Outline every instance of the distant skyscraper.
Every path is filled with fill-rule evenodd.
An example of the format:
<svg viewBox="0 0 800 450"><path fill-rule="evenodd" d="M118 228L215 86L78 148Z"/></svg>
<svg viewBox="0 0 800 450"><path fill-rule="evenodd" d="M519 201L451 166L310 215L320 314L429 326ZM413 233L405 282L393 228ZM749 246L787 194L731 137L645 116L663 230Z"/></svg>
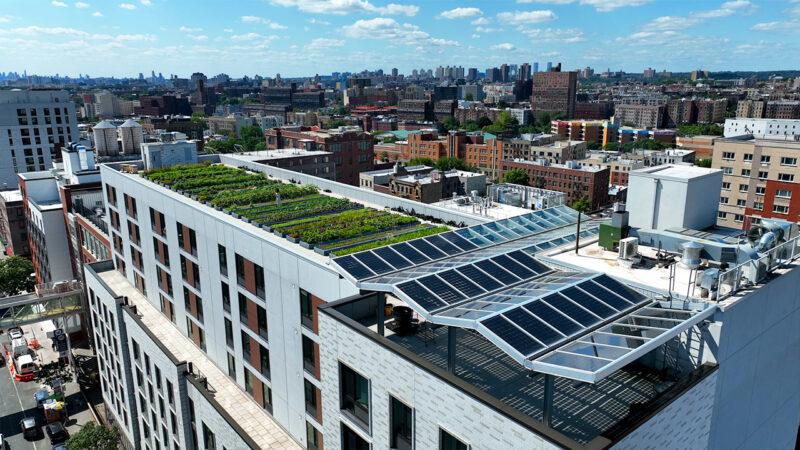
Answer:
<svg viewBox="0 0 800 450"><path fill-rule="evenodd" d="M533 73L537 73L539 70L539 64L538 62L534 62L533 65Z"/></svg>
<svg viewBox="0 0 800 450"><path fill-rule="evenodd" d="M546 67L548 72L552 70L552 62L547 62L547 63Z"/></svg>
<svg viewBox="0 0 800 450"><path fill-rule="evenodd" d="M478 73L477 68L468 68L467 80L472 81L476 80L478 77Z"/></svg>
<svg viewBox="0 0 800 450"><path fill-rule="evenodd" d="M393 68L391 71L391 73L393 77L397 77L399 73L398 69L397 68Z"/></svg>
<svg viewBox="0 0 800 450"><path fill-rule="evenodd" d="M500 66L500 81L504 82L508 82L509 80L510 67L505 63Z"/></svg>
<svg viewBox="0 0 800 450"><path fill-rule="evenodd" d="M519 66L519 69L517 75L517 79L521 81L526 81L530 79L531 77L531 65L528 63L524 63Z"/></svg>

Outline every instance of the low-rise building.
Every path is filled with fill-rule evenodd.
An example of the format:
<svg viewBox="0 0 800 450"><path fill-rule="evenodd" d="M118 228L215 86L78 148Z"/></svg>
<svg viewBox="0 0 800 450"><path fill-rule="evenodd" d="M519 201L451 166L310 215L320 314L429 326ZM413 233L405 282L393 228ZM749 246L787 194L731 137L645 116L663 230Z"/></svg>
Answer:
<svg viewBox="0 0 800 450"><path fill-rule="evenodd" d="M600 168L588 166L581 166L575 161L569 161L565 164L542 164L534 161L520 160L502 160L502 174L514 169L520 169L528 174L528 184L533 187L557 191L565 193L567 205L582 198L587 198L590 204L590 209L594 209L608 205L608 189L610 181L610 168Z"/></svg>
<svg viewBox="0 0 800 450"><path fill-rule="evenodd" d="M678 136L676 139L676 145L679 147L694 151L697 159L710 159L713 154L714 141L719 138L719 136L707 135L695 135L693 136Z"/></svg>
<svg viewBox="0 0 800 450"><path fill-rule="evenodd" d="M0 245L2 245L4 254L10 256L29 256L30 252L28 244L26 219L23 204L23 198L19 189L0 191Z"/></svg>
<svg viewBox="0 0 800 450"><path fill-rule="evenodd" d="M427 166L411 166L405 167L397 163L393 168L360 173L360 187L369 189L425 203L434 203L458 195L469 195L473 190L483 194L486 190L486 178L485 174L457 170L443 171Z"/></svg>
<svg viewBox="0 0 800 450"><path fill-rule="evenodd" d="M771 119L749 118L732 118L725 120L724 131L724 137L729 138L749 135L757 139L781 140L796 141L800 140L800 120L794 119Z"/></svg>
<svg viewBox="0 0 800 450"><path fill-rule="evenodd" d="M296 172L315 176L322 179L335 180L335 165L333 157L333 153L325 151L318 151L293 148L283 149L267 150L237 153L236 157L242 160L255 162L261 164L282 168Z"/></svg>
<svg viewBox="0 0 800 450"><path fill-rule="evenodd" d="M651 129L661 127L664 122L665 109L665 105L656 105L652 106L646 105L624 104L616 104L613 118L613 122L618 125Z"/></svg>

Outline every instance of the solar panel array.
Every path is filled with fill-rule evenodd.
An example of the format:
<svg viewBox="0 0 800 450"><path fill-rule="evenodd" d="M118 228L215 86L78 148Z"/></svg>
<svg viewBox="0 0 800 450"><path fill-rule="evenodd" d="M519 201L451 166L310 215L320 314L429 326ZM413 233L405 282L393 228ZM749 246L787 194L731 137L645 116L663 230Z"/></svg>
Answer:
<svg viewBox="0 0 800 450"><path fill-rule="evenodd" d="M565 226L577 222L577 213L566 206L542 209L527 214L417 239L335 258L332 260L354 278L359 281L424 264L533 235Z"/></svg>
<svg viewBox="0 0 800 450"><path fill-rule="evenodd" d="M531 299L527 302L518 304L509 304L507 309L481 320L479 324L507 346L513 349L526 359L534 358L584 333L588 330L608 322L637 307L641 307L649 303L649 299L605 275L597 275L592 278L546 295Z"/></svg>
<svg viewBox="0 0 800 450"><path fill-rule="evenodd" d="M443 309L458 303L520 282L551 270L520 249L507 254L503 254L471 264L435 273L399 284L397 288L412 301L430 313Z"/></svg>

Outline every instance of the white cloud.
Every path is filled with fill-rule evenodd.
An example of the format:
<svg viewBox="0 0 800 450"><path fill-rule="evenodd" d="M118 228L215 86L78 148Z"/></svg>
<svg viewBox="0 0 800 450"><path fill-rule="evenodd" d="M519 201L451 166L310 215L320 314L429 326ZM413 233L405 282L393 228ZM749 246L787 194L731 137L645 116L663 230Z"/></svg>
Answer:
<svg viewBox="0 0 800 450"><path fill-rule="evenodd" d="M517 3L522 4L540 3L545 4L551 4L560 5L571 4L576 0L517 0Z"/></svg>
<svg viewBox="0 0 800 450"><path fill-rule="evenodd" d="M564 29L552 28L540 29L542 28L530 29L526 29L520 26L517 30L538 43L550 42L563 43L575 43L585 41L584 34L580 29L574 28Z"/></svg>
<svg viewBox="0 0 800 450"><path fill-rule="evenodd" d="M800 20L791 20L789 21L777 21L757 23L751 27L751 30L760 31L765 31L788 30L796 31L800 30Z"/></svg>
<svg viewBox="0 0 800 450"><path fill-rule="evenodd" d="M312 18L307 20L307 22L310 24L328 26L332 24L330 22L314 18Z"/></svg>
<svg viewBox="0 0 800 450"><path fill-rule="evenodd" d="M503 12L497 14L498 21L513 25L523 25L533 23L537 23L549 21L556 19L558 17L550 10L534 10L530 11L525 11Z"/></svg>
<svg viewBox="0 0 800 450"><path fill-rule="evenodd" d="M187 33L196 33L202 31L203 31L203 29L199 27L191 27L181 26L179 29L180 32Z"/></svg>
<svg viewBox="0 0 800 450"><path fill-rule="evenodd" d="M103 14L101 12L97 11L96 11L92 13L92 16L95 17L103 17Z"/></svg>
<svg viewBox="0 0 800 450"><path fill-rule="evenodd" d="M74 7L80 9L85 9L90 7L91 5L87 3L83 2L76 2L75 4L74 2Z"/></svg>
<svg viewBox="0 0 800 450"><path fill-rule="evenodd" d="M325 50L344 46L345 42L346 41L338 39L322 38L316 38L306 45L306 49L311 50Z"/></svg>
<svg viewBox="0 0 800 450"><path fill-rule="evenodd" d="M157 36L150 34L123 34L121 35L117 35L115 39L119 41L136 42L153 42L157 40Z"/></svg>
<svg viewBox="0 0 800 450"><path fill-rule="evenodd" d="M232 33L234 29L226 28L222 30L224 31L222 32L228 33Z"/></svg>
<svg viewBox="0 0 800 450"><path fill-rule="evenodd" d="M11 16L4 15L0 15L0 23L11 23L12 19Z"/></svg>
<svg viewBox="0 0 800 450"><path fill-rule="evenodd" d="M65 8L69 6L64 2L60 1L52 1L51 4L52 5L56 7L61 7Z"/></svg>
<svg viewBox="0 0 800 450"><path fill-rule="evenodd" d="M751 9L755 7L749 0L734 0L732 1L728 1L724 3L718 8L713 10L705 11L694 14L695 17L704 18L716 18L729 16L746 9Z"/></svg>
<svg viewBox="0 0 800 450"><path fill-rule="evenodd" d="M390 15L399 15L414 16L419 12L419 7L414 5L404 5L392 3L382 6L377 6L366 0L272 0L272 3L278 5L286 7L295 7L302 11L310 13L344 15L354 13L368 13Z"/></svg>
<svg viewBox="0 0 800 450"><path fill-rule="evenodd" d="M438 15L442 18L449 19L461 19L474 17L483 15L483 12L479 8L473 7L459 7L450 10L444 11Z"/></svg>
<svg viewBox="0 0 800 450"><path fill-rule="evenodd" d="M136 5L129 3L122 3L118 5L120 8L128 10L134 10L136 9Z"/></svg>
<svg viewBox="0 0 800 450"><path fill-rule="evenodd" d="M498 44L492 46L491 49L496 50L504 50L508 51L516 49L514 48L516 47L512 44L507 42L505 43Z"/></svg>
<svg viewBox="0 0 800 450"><path fill-rule="evenodd" d="M140 3L144 6L150 6L152 5L152 1L150 0L140 0Z"/></svg>
<svg viewBox="0 0 800 450"><path fill-rule="evenodd" d="M208 40L208 36L204 35L188 34L187 33L187 37L193 40L198 41L206 41Z"/></svg>
<svg viewBox="0 0 800 450"><path fill-rule="evenodd" d="M475 30L478 33L483 33L487 34L502 31L502 29L489 27L478 26Z"/></svg>
<svg viewBox="0 0 800 450"><path fill-rule="evenodd" d="M277 30L281 30L289 28L274 21L256 16L247 16L242 16L241 18L242 22L249 23L257 23L267 25L270 29Z"/></svg>
<svg viewBox="0 0 800 450"><path fill-rule="evenodd" d="M608 12L619 8L640 6L650 2L650 0L580 0L580 4L583 5L593 6L598 12Z"/></svg>
<svg viewBox="0 0 800 450"><path fill-rule="evenodd" d="M262 45L266 45L270 43L279 37L272 35L267 36L257 33L253 32L239 35L233 35L229 38L235 42L252 42L261 41Z"/></svg>
<svg viewBox="0 0 800 450"><path fill-rule="evenodd" d="M476 25L486 25L490 23L490 19L489 19L485 17L480 17L476 19L472 21L471 20L471 24Z"/></svg>
<svg viewBox="0 0 800 450"><path fill-rule="evenodd" d="M346 36L359 39L382 39L402 43L408 45L422 45L426 44L440 46L458 46L457 42L451 40L432 38L427 32L420 30L418 26L407 23L401 24L390 18L375 18L373 19L361 19L350 25L342 27L342 31Z"/></svg>
<svg viewBox="0 0 800 450"><path fill-rule="evenodd" d="M746 12L754 6L747 0L733 0L721 4L719 8L712 10L693 12L686 16L661 16L654 19L649 22L642 27L643 30L660 30L664 31L673 30L681 30L698 25L709 19L726 17L741 12Z"/></svg>

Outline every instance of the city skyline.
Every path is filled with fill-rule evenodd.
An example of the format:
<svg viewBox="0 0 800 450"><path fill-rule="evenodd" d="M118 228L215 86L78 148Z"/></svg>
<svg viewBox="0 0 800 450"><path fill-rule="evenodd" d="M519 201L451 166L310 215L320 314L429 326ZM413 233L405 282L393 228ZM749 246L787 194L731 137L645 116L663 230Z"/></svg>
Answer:
<svg viewBox="0 0 800 450"><path fill-rule="evenodd" d="M0 18L0 70L52 75L133 76L151 71L187 76L196 70L211 74L223 72L235 77L257 74L290 77L396 67L402 72L445 65L476 67L480 70L503 63L561 61L567 70L590 65L599 71L607 69L638 72L647 67L683 73L700 67L712 70L782 70L800 54L798 43L784 38L800 29L800 1L762 2L743 0L692 3L637 0L521 0L496 4L443 1L434 3L349 0L326 2L315 0L272 0L241 2L221 10L210 2L185 3L181 1L133 0L107 3L73 1L7 2Z"/></svg>

